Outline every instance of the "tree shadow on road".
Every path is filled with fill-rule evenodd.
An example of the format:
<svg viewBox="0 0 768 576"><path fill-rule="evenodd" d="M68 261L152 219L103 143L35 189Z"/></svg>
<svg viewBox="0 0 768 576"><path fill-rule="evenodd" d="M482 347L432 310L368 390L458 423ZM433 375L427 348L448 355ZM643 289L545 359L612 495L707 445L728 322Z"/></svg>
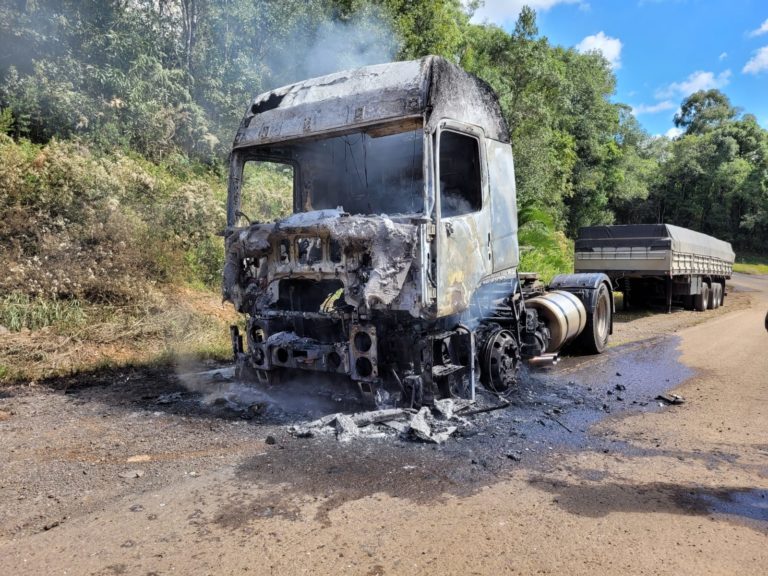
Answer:
<svg viewBox="0 0 768 576"><path fill-rule="evenodd" d="M729 519L745 521L759 531L768 531L768 488L738 487L705 487L693 484L681 484L658 482L640 484L602 481L602 482L569 483L536 475L528 481L537 488L554 494L553 502L571 514L595 518L604 517L613 512L646 513L667 513L687 515L717 515Z"/></svg>

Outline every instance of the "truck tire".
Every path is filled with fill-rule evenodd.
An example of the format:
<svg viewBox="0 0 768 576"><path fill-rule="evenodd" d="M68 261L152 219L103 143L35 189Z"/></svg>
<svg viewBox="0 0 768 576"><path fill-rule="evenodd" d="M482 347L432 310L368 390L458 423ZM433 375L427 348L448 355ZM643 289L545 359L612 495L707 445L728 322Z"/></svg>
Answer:
<svg viewBox="0 0 768 576"><path fill-rule="evenodd" d="M709 287L709 293L707 307L708 309L712 310L716 308L715 301L716 303L716 284L712 283Z"/></svg>
<svg viewBox="0 0 768 576"><path fill-rule="evenodd" d="M694 297L694 306L696 311L702 312L707 310L709 301L709 285L702 283L701 292Z"/></svg>
<svg viewBox="0 0 768 576"><path fill-rule="evenodd" d="M597 354L604 352L607 347L610 332L612 311L610 295L606 284L601 284L597 290L597 295L594 308L588 316L585 328L579 337L577 341L580 346L586 353Z"/></svg>
<svg viewBox="0 0 768 576"><path fill-rule="evenodd" d="M723 282L718 284L720 288L720 306L725 306L725 283Z"/></svg>
<svg viewBox="0 0 768 576"><path fill-rule="evenodd" d="M712 285L712 290L714 291L713 304L713 309L717 309L721 306L722 292L722 287L720 283L716 283Z"/></svg>

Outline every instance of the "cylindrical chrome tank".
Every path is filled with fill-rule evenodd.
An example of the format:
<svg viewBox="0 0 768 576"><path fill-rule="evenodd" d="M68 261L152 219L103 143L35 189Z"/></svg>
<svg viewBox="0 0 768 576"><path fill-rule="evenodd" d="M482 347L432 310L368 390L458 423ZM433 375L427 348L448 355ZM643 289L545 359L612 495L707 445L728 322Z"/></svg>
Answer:
<svg viewBox="0 0 768 576"><path fill-rule="evenodd" d="M581 301L574 295L565 291L558 290L547 293L543 295L526 301L526 306L537 309L540 317L544 320L550 331L551 339L546 351L548 353L555 352L575 338L584 330L587 319L586 309Z"/></svg>

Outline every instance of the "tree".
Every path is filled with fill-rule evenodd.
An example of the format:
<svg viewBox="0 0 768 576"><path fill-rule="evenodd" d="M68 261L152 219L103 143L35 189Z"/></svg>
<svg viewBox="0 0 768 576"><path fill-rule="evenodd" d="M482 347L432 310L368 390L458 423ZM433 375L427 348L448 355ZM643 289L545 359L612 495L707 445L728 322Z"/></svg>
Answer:
<svg viewBox="0 0 768 576"><path fill-rule="evenodd" d="M724 122L735 118L737 111L731 104L727 96L716 89L698 91L686 98L683 102L679 113L675 114L674 119L675 126L685 128L687 134L699 134L718 126Z"/></svg>

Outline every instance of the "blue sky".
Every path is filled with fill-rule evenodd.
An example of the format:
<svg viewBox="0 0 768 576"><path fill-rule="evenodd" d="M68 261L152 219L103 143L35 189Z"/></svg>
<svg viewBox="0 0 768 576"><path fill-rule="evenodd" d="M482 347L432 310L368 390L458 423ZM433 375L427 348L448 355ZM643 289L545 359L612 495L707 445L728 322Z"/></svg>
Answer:
<svg viewBox="0 0 768 576"><path fill-rule="evenodd" d="M584 50L599 49L613 65L617 78L616 100L633 106L637 118L651 134L675 135L672 118L685 97L698 89L718 88L727 94L733 104L756 116L762 126L768 128L768 0L527 0L488 0L475 16L475 20L487 20L512 31L520 6L527 4L536 10L539 32L553 44Z"/></svg>

